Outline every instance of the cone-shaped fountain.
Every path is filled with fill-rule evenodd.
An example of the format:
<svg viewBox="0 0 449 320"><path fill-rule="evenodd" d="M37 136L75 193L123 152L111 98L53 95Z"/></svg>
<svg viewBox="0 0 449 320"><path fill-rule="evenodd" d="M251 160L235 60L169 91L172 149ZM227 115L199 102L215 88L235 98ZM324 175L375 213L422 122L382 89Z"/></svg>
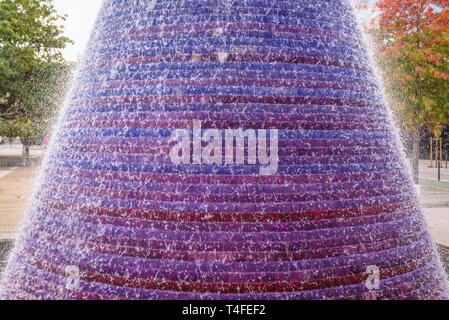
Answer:
<svg viewBox="0 0 449 320"><path fill-rule="evenodd" d="M101 12L53 144L42 179L3 278L1 298L82 299L238 299L448 298L449 293L446 279L430 237L389 116L350 6L345 0L236 0L157 0L106 0Z"/></svg>

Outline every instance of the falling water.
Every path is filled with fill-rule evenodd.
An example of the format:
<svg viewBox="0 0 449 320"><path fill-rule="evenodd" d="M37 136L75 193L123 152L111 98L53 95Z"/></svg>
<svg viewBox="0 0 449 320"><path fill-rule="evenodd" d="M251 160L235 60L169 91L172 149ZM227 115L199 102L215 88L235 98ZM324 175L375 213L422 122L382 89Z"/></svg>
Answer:
<svg viewBox="0 0 449 320"><path fill-rule="evenodd" d="M103 7L53 140L53 145L43 170L42 179L3 278L0 293L1 298L44 299L357 299L449 298L448 285L423 217L379 83L349 2L342 0L269 1L265 0L156 0L106 0Z"/></svg>

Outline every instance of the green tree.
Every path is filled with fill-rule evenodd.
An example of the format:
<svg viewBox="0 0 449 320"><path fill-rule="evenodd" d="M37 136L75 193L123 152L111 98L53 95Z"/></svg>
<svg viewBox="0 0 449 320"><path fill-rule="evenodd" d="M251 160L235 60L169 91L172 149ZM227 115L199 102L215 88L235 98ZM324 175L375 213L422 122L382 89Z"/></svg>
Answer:
<svg viewBox="0 0 449 320"><path fill-rule="evenodd" d="M385 86L390 99L390 103L396 116L412 135L413 139L412 164L415 183L419 180L418 169L420 145L420 127L425 126L438 138L441 134L441 127L449 121L449 0L379 0L376 5L380 9L379 22L379 28L374 31L375 38L378 46L378 62L384 74Z"/></svg>
<svg viewBox="0 0 449 320"><path fill-rule="evenodd" d="M25 146L25 151L29 150L27 144L44 130L53 119L57 109L62 102L67 88L73 65L65 61L62 56L61 51L71 41L62 35L63 26L58 24L66 18L58 14L52 4L52 0L0 0L0 134L12 137L22 136Z"/></svg>

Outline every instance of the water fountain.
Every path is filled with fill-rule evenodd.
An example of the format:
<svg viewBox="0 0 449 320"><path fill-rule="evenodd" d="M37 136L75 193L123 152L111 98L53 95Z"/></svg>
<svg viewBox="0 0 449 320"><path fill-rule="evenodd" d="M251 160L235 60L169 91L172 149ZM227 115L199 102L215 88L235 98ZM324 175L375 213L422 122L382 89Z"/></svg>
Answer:
<svg viewBox="0 0 449 320"><path fill-rule="evenodd" d="M0 291L3 299L436 299L449 297L448 285L429 233L393 126L350 5L344 0L304 0L298 1L234 0L105 0L43 171L42 180L4 274Z"/></svg>

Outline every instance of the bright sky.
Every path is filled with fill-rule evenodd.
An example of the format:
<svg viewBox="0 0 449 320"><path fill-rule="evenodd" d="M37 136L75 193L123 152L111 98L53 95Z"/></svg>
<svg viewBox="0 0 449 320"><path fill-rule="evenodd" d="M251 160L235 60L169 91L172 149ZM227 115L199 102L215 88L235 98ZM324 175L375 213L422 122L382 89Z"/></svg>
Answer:
<svg viewBox="0 0 449 320"><path fill-rule="evenodd" d="M82 56L85 47L89 39L90 33L103 0L54 0L53 2L56 9L60 14L67 14L67 19L64 24L65 26L65 34L76 43L73 45L68 45L63 53L65 58L71 61L75 61Z"/></svg>

